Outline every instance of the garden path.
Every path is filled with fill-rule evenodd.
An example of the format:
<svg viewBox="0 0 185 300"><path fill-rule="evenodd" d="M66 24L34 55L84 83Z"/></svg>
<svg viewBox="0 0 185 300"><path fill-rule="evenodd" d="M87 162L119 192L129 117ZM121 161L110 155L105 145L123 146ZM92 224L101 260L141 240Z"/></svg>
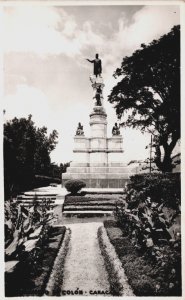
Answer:
<svg viewBox="0 0 185 300"><path fill-rule="evenodd" d="M82 290L84 295L91 295L92 292L99 291L109 292L110 288L108 281L108 276L104 264L103 258L101 254L98 242L97 233L98 228L103 224L99 222L93 222L91 223L82 223L70 224L66 225L71 229L71 238L68 253L66 257L66 261L64 267L64 276L62 288L62 291L66 291L69 290L75 292L76 289Z"/></svg>

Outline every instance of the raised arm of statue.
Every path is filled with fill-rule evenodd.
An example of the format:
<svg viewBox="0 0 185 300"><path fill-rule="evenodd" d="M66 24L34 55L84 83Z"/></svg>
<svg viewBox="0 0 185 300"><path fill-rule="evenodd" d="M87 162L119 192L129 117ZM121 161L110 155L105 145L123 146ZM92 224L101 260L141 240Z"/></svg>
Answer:
<svg viewBox="0 0 185 300"><path fill-rule="evenodd" d="M94 63L94 60L85 59L88 61L92 63Z"/></svg>
<svg viewBox="0 0 185 300"><path fill-rule="evenodd" d="M93 72L96 77L99 76L101 76L102 70L102 66L101 59L99 59L99 55L97 54L96 53L95 58L94 60L86 59L88 61L92 63L94 63L94 68Z"/></svg>

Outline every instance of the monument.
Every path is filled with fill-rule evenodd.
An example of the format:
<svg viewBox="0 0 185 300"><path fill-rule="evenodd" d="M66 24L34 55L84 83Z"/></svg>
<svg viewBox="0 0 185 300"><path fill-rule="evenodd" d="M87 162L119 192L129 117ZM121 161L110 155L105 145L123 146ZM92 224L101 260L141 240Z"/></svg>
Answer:
<svg viewBox="0 0 185 300"><path fill-rule="evenodd" d="M93 99L94 103L93 109L90 115L90 125L91 133L90 137L86 137L83 130L83 126L79 122L76 133L74 137L74 142L75 146L73 152L74 156L72 162L68 168L66 173L63 174L63 182L64 182L70 179L76 179L83 180L86 184L87 187L98 188L123 188L130 175L129 169L123 161L123 139L120 133L120 129L116 122L112 130L112 137L107 137L107 115L103 103L103 91L104 85L103 81L101 60L99 58L97 53L96 55L96 59L92 60L86 59L90 62L94 63L94 74L90 76L90 79L94 93Z"/></svg>

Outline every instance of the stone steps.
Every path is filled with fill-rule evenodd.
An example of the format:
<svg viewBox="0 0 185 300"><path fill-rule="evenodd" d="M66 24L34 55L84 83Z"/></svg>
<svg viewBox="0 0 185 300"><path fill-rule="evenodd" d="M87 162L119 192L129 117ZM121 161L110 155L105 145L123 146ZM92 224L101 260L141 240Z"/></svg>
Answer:
<svg viewBox="0 0 185 300"><path fill-rule="evenodd" d="M35 201L39 203L40 204L42 204L43 201L50 201L50 205L53 206L56 200L56 194L47 193L37 194L33 192L24 192L26 193L17 196L17 203L21 203L25 206L29 206L28 207L32 206Z"/></svg>
<svg viewBox="0 0 185 300"><path fill-rule="evenodd" d="M89 216L94 215L92 216L108 215L112 215L116 205L117 201L120 201L119 196L120 195L114 194L116 195L107 194L105 199L105 195L101 195L103 196L97 195L97 196L88 194L85 196L67 196L64 202L63 211L63 215L66 216L70 216L68 217L75 215L79 216L80 215Z"/></svg>

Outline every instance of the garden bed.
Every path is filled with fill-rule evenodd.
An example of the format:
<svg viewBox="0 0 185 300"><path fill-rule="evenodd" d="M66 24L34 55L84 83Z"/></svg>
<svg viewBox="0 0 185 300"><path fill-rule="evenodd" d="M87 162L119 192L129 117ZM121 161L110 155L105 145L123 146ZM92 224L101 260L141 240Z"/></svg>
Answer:
<svg viewBox="0 0 185 300"><path fill-rule="evenodd" d="M156 262L152 261L149 256L147 258L147 253L143 254L140 253L136 250L126 232L117 225L116 221L105 221L104 224L109 238L112 244L115 248L116 253L121 261L127 277L128 281L132 288L136 296L181 296L181 266L180 255L179 251L174 250L170 249L167 245L164 248L162 261Z"/></svg>
<svg viewBox="0 0 185 300"><path fill-rule="evenodd" d="M69 203L75 202L74 203L79 201L80 202L85 201L83 202L96 201L109 201L114 202L116 201L124 198L124 195L118 194L98 194L92 195L90 194L82 195L78 194L80 195L68 195L65 197L65 201L66 205L69 201Z"/></svg>
<svg viewBox="0 0 185 300"><path fill-rule="evenodd" d="M115 207L118 202L120 202L124 201L122 195L115 195L109 194L111 195L105 195L101 194L93 195L85 194L87 195L75 195L77 196L71 195L66 195L63 207L63 211L68 210L66 211L72 210L70 211L79 210L83 211L86 210L101 210L106 211L106 210L110 211L114 210Z"/></svg>
<svg viewBox="0 0 185 300"><path fill-rule="evenodd" d="M34 267L29 265L29 261L23 257L11 273L5 273L5 297L26 296L41 296L44 294L47 283L56 257L59 249L61 245L65 234L66 229L63 225L63 227L50 227L48 234L48 242L43 248L42 256L38 263Z"/></svg>
<svg viewBox="0 0 185 300"><path fill-rule="evenodd" d="M80 210L81 211L86 211L97 210L110 211L114 209L114 206L106 205L99 205L95 206L89 205L86 206L86 205L81 206L73 205L74 206L70 205L66 205L65 208L65 210L70 211Z"/></svg>

